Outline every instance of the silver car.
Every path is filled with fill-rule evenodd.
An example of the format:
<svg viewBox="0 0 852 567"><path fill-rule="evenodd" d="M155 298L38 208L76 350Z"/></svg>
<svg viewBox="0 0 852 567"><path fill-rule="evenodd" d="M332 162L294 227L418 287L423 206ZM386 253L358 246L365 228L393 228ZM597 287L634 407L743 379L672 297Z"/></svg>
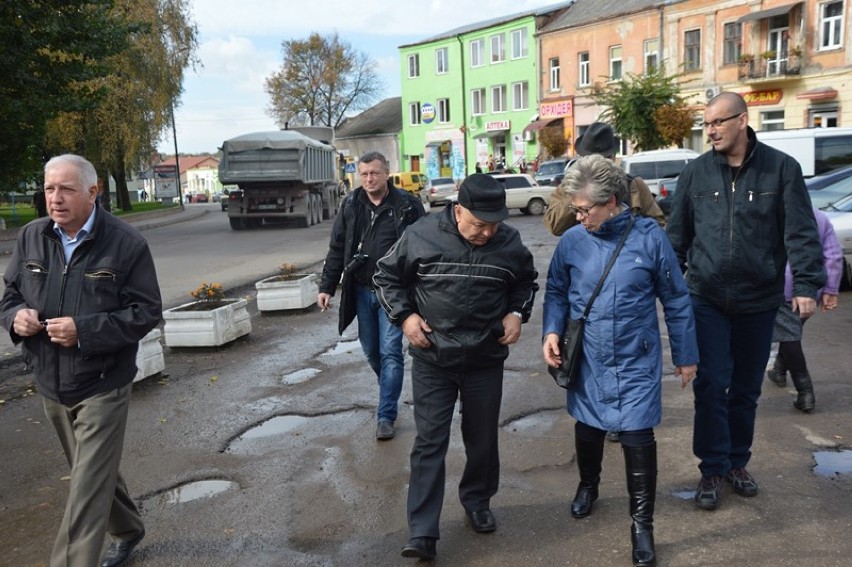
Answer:
<svg viewBox="0 0 852 567"><path fill-rule="evenodd" d="M449 201L448 197L456 193L458 188L455 181L451 178L447 177L440 177L431 179L431 185L426 194L428 202L433 205L443 204Z"/></svg>

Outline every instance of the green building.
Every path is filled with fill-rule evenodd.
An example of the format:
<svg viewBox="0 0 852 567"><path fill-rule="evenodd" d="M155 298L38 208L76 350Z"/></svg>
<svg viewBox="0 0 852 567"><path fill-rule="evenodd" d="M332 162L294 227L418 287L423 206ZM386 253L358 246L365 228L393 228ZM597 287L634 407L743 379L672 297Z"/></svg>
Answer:
<svg viewBox="0 0 852 567"><path fill-rule="evenodd" d="M490 163L516 169L537 158L539 151L533 135L524 132L525 127L537 118L538 84L538 53L535 32L573 3L565 2L549 7L510 15L457 28L428 39L399 47L402 77L401 100L403 121L400 162L401 169L425 172L430 178L451 177L458 180L475 171L476 163L486 172Z"/></svg>

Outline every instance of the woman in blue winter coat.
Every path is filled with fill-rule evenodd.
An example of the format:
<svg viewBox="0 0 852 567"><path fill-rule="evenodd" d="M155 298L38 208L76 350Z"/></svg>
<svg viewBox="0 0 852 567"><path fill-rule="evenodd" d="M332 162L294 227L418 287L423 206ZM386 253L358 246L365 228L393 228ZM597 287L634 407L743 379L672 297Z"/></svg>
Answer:
<svg viewBox="0 0 852 567"><path fill-rule="evenodd" d="M657 467L656 448L653 428L661 422L662 347L657 318L656 299L662 303L669 335L673 361L684 388L695 376L698 358L694 319L686 285L666 234L653 219L636 216L629 234L586 319L580 381L567 391L567 410L575 420L575 443L580 482L570 511L575 518L589 517L598 493L605 435L608 430L618 432L625 460L632 523L631 536L633 565L646 567L655 564L653 525ZM572 210L580 223L565 232L558 243L549 267L543 315L543 351L546 362L556 368L560 363L559 340L567 318L580 319L586 305L632 216L627 201L627 179L621 168L599 155L579 158L565 176L562 187L572 200Z"/></svg>

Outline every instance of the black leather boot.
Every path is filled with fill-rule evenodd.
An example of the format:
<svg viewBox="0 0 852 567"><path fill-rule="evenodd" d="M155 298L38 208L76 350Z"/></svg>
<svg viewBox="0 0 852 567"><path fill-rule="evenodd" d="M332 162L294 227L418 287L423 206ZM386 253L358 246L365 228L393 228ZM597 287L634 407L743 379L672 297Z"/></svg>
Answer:
<svg viewBox="0 0 852 567"><path fill-rule="evenodd" d="M815 397L813 387L812 380L807 370L800 372L791 372L791 377L797 391L797 398L793 404L795 408L803 412L811 412L815 406Z"/></svg>
<svg viewBox="0 0 852 567"><path fill-rule="evenodd" d="M655 503L657 468L656 443L643 447L623 447L630 504L630 513L633 520L631 529L632 559L635 567L653 567L656 563L656 559L653 532L653 519Z"/></svg>
<svg viewBox="0 0 852 567"><path fill-rule="evenodd" d="M589 442L575 438L576 458L581 479L571 506L571 513L574 518L585 518L591 514L593 502L598 498L598 491L604 447L604 437L598 442Z"/></svg>
<svg viewBox="0 0 852 567"><path fill-rule="evenodd" d="M779 352L776 356L772 369L766 371L766 378L779 387L786 387L787 381L786 377L787 369L783 362L782 356Z"/></svg>

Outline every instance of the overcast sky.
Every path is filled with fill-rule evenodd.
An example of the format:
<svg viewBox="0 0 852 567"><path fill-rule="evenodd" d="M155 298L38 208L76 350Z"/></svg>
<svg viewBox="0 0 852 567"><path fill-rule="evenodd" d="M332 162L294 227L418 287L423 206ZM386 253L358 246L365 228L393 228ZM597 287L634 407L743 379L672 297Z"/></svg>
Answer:
<svg viewBox="0 0 852 567"><path fill-rule="evenodd" d="M281 66L281 43L286 40L307 38L313 31L323 34L336 32L356 49L367 53L375 62L384 87L383 98L400 95L398 46L415 42L463 25L560 3L556 0L453 0L414 1L410 0L365 0L355 1L329 0L193 0L193 14L199 30L199 57L202 65L195 71L187 70L184 93L176 113L178 148L181 153L200 153L215 152L225 139L249 132L278 129L267 111L268 101L263 81ZM174 150L172 132L168 129L157 147L163 153L172 154Z"/></svg>

